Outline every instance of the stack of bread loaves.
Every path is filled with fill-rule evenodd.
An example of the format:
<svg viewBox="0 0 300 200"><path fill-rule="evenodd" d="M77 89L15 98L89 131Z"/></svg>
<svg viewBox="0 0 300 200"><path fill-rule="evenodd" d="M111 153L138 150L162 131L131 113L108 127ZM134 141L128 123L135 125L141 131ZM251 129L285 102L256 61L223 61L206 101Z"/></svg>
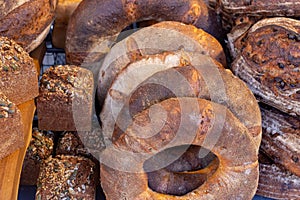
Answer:
<svg viewBox="0 0 300 200"><path fill-rule="evenodd" d="M280 17L264 19L254 24L248 24L242 27L251 27L241 29L237 27L233 29L229 36L230 51L234 60L231 66L234 73L247 83L249 87L261 103L263 134L262 138L261 151L274 161L271 167L266 167L261 163L261 177L258 190L258 194L273 198L284 199L296 199L300 198L300 160L300 90L300 21L295 19ZM299 2L293 1L293 5L295 5L295 16L299 15ZM280 179L275 176L280 171Z"/></svg>

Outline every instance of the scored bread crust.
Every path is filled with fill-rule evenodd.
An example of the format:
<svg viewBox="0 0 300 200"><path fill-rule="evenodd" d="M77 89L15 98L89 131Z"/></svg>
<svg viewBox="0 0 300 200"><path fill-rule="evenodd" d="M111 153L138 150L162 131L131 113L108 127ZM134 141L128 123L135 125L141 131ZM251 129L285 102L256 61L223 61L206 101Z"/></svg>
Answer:
<svg viewBox="0 0 300 200"><path fill-rule="evenodd" d="M178 52L153 55L130 64L121 72L116 77L112 84L106 97L104 105L100 114L104 138L108 143L112 138L112 133L115 127L119 126L123 131L131 121L132 116L157 102L173 97L195 97L207 99L221 104L225 106L234 113L237 118L247 127L257 146L257 152L261 139L261 119L259 107L254 96L245 84L231 73L229 70L225 70L222 66L208 56L203 55L199 53Z"/></svg>
<svg viewBox="0 0 300 200"><path fill-rule="evenodd" d="M17 0L9 1L4 1L4 3L0 7L1 10L5 10L7 11L0 15L0 35L5 36L16 41L19 44L28 52L30 52L40 45L47 35L50 29L50 26L54 18L57 1L55 0L30 0L32 1Z"/></svg>
<svg viewBox="0 0 300 200"><path fill-rule="evenodd" d="M115 45L106 56L100 69L98 79L97 97L100 107L102 107L106 95L110 86L118 73L125 69L127 65L144 56L161 53L165 51L173 51L181 49L185 51L190 51L199 52L206 55L209 55L214 58L226 67L226 59L221 44L214 38L206 32L191 25L186 25L179 22L169 22L161 22L152 26L141 29L134 33Z"/></svg>
<svg viewBox="0 0 300 200"><path fill-rule="evenodd" d="M298 176L300 176L300 119L286 114L272 108L265 108L261 106L262 120L263 133L261 146L261 150L278 164L282 165L288 170Z"/></svg>
<svg viewBox="0 0 300 200"><path fill-rule="evenodd" d="M201 0L164 0L166 1L154 0L149 1L141 0L129 1L119 0L112 2L109 0L100 1L94 0L84 0L79 4L71 18L68 25L66 40L66 54L67 62L79 65L84 62L91 63L104 56L112 45L121 31L131 24L137 21L149 20L164 21L178 21L188 24L192 24L209 32L212 33L220 30L216 28L219 23L216 19L216 17L209 12L205 3Z"/></svg>
<svg viewBox="0 0 300 200"><path fill-rule="evenodd" d="M151 190L148 186L147 175L143 168L142 158L136 162L127 157L121 158L112 154L107 154L110 160L122 163L123 158L125 162L132 161L130 167L135 167L135 172L129 172L120 168L114 169L101 163L101 184L108 199L168 199L188 199L192 200L207 199L252 199L255 193L258 182L258 167L256 146L249 134L247 129L229 110L222 106L205 100L194 98L172 98L156 104L165 112L165 119L157 119L159 124L163 120L164 124L157 133L153 137L145 138L145 135L152 134L153 129L157 124L151 124L149 117L150 108L134 116L133 122L119 138L114 141L114 147L120 150L125 151L139 153L146 153L150 155L167 148L182 145L191 144L209 149L217 156L220 161L217 171L202 185L196 189L182 196L174 196L158 193ZM219 132L213 127L221 125L217 119L220 115L224 116L224 123ZM217 143L211 147L204 139L217 137ZM181 124L186 129L180 134L179 132ZM136 126L143 127L143 132L139 131ZM186 139L187 138L192 138L192 140ZM191 115L195 117L187 117Z"/></svg>
<svg viewBox="0 0 300 200"><path fill-rule="evenodd" d="M262 20L255 24L246 32L237 34L241 37L235 37L234 33L231 34L232 38L230 43L231 51L235 54L236 58L232 64L232 71L244 81L245 81L252 91L258 98L261 101L284 112L294 115L300 115L300 99L299 58L300 40L299 36L300 32L300 21L287 18L271 18Z"/></svg>

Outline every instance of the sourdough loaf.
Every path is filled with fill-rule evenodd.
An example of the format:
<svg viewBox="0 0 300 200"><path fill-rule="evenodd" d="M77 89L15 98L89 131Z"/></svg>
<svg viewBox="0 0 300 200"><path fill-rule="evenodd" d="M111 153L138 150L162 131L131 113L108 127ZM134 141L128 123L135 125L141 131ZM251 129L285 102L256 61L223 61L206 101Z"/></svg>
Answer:
<svg viewBox="0 0 300 200"><path fill-rule="evenodd" d="M0 75L1 79L0 84L0 91L8 97L11 101L17 105L21 104L34 98L38 95L38 75L37 70L32 58L24 51L22 47L12 40L5 37L0 37L0 55L2 59L0 59Z"/></svg>
<svg viewBox="0 0 300 200"><path fill-rule="evenodd" d="M105 97L112 82L115 78L117 74L124 70L126 66L144 56L161 53L165 51L173 51L178 50L199 52L203 54L208 55L214 58L225 66L226 66L226 59L222 47L218 41L210 35L202 30L190 25L186 25L178 22L162 22L152 26L141 29L115 45L106 56L100 68L98 79L97 97L99 102L100 107L102 107Z"/></svg>
<svg viewBox="0 0 300 200"><path fill-rule="evenodd" d="M55 10L57 2L56 0L4 0L0 5L0 36L5 36L16 41L19 44L28 52L34 50L44 40L48 33L50 29L51 24L54 19Z"/></svg>
<svg viewBox="0 0 300 200"><path fill-rule="evenodd" d="M0 149L0 160L20 148L23 147L24 143L24 134L25 136L23 124L21 117L21 114L19 110L16 105L7 98L4 94L0 92L0 144L1 142Z"/></svg>

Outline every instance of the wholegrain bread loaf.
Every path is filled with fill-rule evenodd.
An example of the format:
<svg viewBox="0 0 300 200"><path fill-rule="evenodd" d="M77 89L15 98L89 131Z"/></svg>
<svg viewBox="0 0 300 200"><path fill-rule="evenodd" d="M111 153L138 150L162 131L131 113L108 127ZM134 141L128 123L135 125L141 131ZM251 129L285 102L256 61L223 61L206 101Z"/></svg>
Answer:
<svg viewBox="0 0 300 200"><path fill-rule="evenodd" d="M0 147L0 160L20 148L24 146L24 136L25 136L23 123L22 120L21 114L17 106L7 98L4 94L0 92Z"/></svg>
<svg viewBox="0 0 300 200"><path fill-rule="evenodd" d="M26 53L20 45L16 44L16 42L5 37L0 37L0 57L1 55L0 64L0 75L1 79L0 84L0 91L8 97L11 101L17 105L21 104L34 98L38 95L38 73L35 65L32 58Z"/></svg>

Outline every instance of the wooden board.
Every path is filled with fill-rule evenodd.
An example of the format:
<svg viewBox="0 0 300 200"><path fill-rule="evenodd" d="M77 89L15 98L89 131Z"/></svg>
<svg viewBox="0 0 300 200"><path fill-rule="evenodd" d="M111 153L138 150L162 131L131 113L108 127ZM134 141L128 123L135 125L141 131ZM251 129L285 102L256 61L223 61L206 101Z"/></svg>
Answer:
<svg viewBox="0 0 300 200"><path fill-rule="evenodd" d="M0 200L17 200L20 177L23 162L26 150L30 142L32 130L32 123L34 115L35 109L35 105L34 100L31 100L18 106L21 112L23 122L24 126L25 140L25 146L6 157L0 161Z"/></svg>

